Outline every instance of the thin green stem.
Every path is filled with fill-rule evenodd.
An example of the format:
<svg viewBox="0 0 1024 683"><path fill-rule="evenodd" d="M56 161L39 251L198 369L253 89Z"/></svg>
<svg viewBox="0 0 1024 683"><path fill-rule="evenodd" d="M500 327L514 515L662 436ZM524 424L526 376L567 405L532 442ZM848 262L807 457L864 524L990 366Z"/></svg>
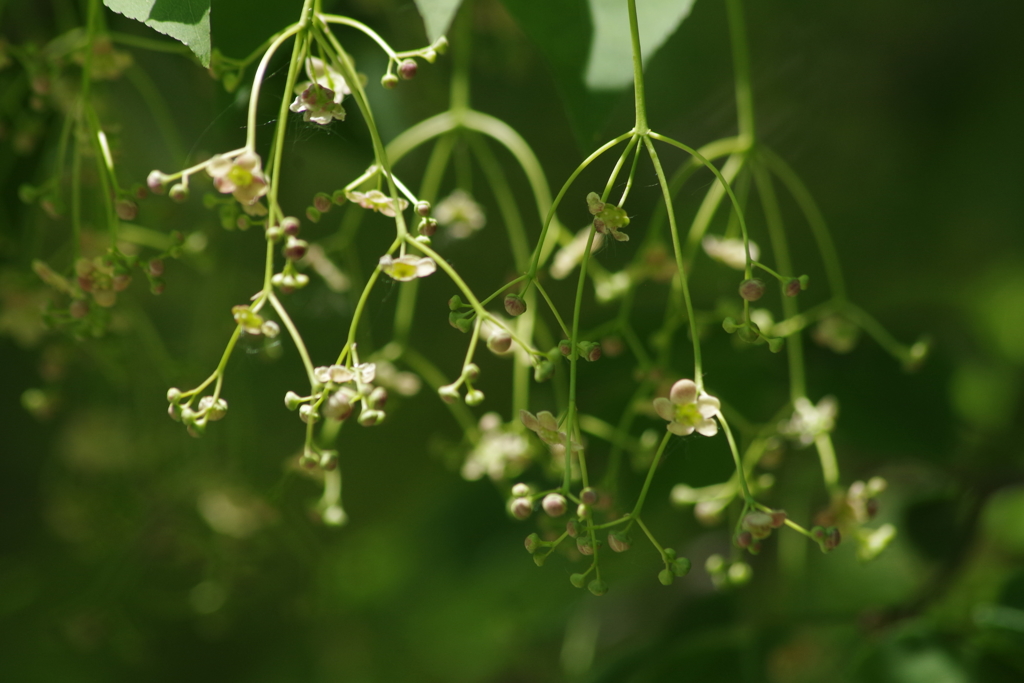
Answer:
<svg viewBox="0 0 1024 683"><path fill-rule="evenodd" d="M634 77L634 85L636 120L635 130L639 135L644 135L648 132L643 74L643 65L635 0L628 0L628 5Z"/></svg>
<svg viewBox="0 0 1024 683"><path fill-rule="evenodd" d="M673 433L666 431L655 454L644 483L631 515L631 519L638 519L641 512L652 481L656 470L660 462L663 453Z"/></svg>
<svg viewBox="0 0 1024 683"><path fill-rule="evenodd" d="M742 4L742 0L726 0L734 67L737 114L740 137L745 139L751 146L754 142L755 136L755 123L750 73L749 55Z"/></svg>
<svg viewBox="0 0 1024 683"><path fill-rule="evenodd" d="M686 312L690 323L694 362L694 379L698 392L703 391L703 377L699 336L696 324L696 319L689 291L686 272L684 267L682 250L668 183L656 151L650 137L645 137L644 140L661 186L669 222L681 291L683 295Z"/></svg>
<svg viewBox="0 0 1024 683"><path fill-rule="evenodd" d="M571 334L558 311L549 295L540 283L539 280L535 280L534 283L538 291L546 302L558 322L559 326L566 338L570 338Z"/></svg>
<svg viewBox="0 0 1024 683"><path fill-rule="evenodd" d="M716 416L726 435L730 450L733 458L744 499L747 505L754 506L756 502L751 494L746 478L745 472L734 437L728 423L720 411Z"/></svg>

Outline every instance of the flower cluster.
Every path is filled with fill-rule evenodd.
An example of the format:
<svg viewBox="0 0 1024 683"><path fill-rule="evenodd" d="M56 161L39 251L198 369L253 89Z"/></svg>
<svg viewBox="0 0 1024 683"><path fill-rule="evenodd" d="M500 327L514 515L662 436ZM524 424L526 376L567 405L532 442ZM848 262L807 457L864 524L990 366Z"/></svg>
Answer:
<svg viewBox="0 0 1024 683"><path fill-rule="evenodd" d="M624 210L607 202L603 202L596 193L592 192L587 195L588 208L591 214L595 216L593 223L598 233L609 234L617 241L628 241L629 236L618 230L629 225L630 219Z"/></svg>
<svg viewBox="0 0 1024 683"><path fill-rule="evenodd" d="M530 461L531 449L528 440L518 431L503 423L498 413L488 412L481 417L479 424L481 434L479 440L470 452L461 469L461 474L464 479L474 481L486 475L496 482L516 476L523 471Z"/></svg>
<svg viewBox="0 0 1024 683"><path fill-rule="evenodd" d="M779 426L780 433L806 446L812 443L818 435L831 432L834 428L838 407L836 399L831 396L826 396L820 400L817 405L812 404L806 397L801 397L794 402L794 413L788 421L783 421Z"/></svg>
<svg viewBox="0 0 1024 683"><path fill-rule="evenodd" d="M479 230L485 225L486 220L481 206L473 200L469 194L462 190L457 189L434 207L434 216L438 223L446 228L451 236L459 239L467 237Z"/></svg>

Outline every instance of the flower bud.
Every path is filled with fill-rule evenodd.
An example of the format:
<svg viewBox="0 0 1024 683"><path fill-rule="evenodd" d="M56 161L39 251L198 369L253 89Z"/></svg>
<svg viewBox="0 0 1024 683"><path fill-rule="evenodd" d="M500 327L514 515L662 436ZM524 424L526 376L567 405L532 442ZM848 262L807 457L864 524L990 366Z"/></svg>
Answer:
<svg viewBox="0 0 1024 683"><path fill-rule="evenodd" d="M310 404L302 404L299 409L299 413L300 419L306 424L318 422L320 416L313 408Z"/></svg>
<svg viewBox="0 0 1024 683"><path fill-rule="evenodd" d="M523 314L527 309L526 303L520 295L513 293L506 294L504 301L504 306L507 313L512 317L517 317Z"/></svg>
<svg viewBox="0 0 1024 683"><path fill-rule="evenodd" d="M514 485L511 490L512 495L517 497L521 497L528 496L530 492L530 488L526 483L519 482Z"/></svg>
<svg viewBox="0 0 1024 683"><path fill-rule="evenodd" d="M589 556L593 555L594 549L591 537L583 535L585 536L577 536L576 541L577 549L582 555Z"/></svg>
<svg viewBox="0 0 1024 683"><path fill-rule="evenodd" d="M294 275L294 288L301 289L309 284L309 276L303 273L298 273Z"/></svg>
<svg viewBox="0 0 1024 683"><path fill-rule="evenodd" d="M149 261L147 265L147 270L150 275L154 277L160 277L165 272L165 265L162 259L154 258Z"/></svg>
<svg viewBox="0 0 1024 683"><path fill-rule="evenodd" d="M743 531L735 536L734 542L737 547L744 549L749 547L753 541L753 537L750 531Z"/></svg>
<svg viewBox="0 0 1024 683"><path fill-rule="evenodd" d="M535 381L540 382L546 381L552 377L556 369L556 365L548 359L539 363L534 370L534 377Z"/></svg>
<svg viewBox="0 0 1024 683"><path fill-rule="evenodd" d="M301 398L295 391L287 391L284 401L287 409L291 411L298 409L302 402Z"/></svg>
<svg viewBox="0 0 1024 683"><path fill-rule="evenodd" d="M586 504L580 503L577 508L577 515L581 520L586 519L590 517L590 509ZM564 446L558 444L557 448L561 449L561 453L564 455Z"/></svg>
<svg viewBox="0 0 1024 683"><path fill-rule="evenodd" d="M480 404L484 401L485 396L483 392L476 389L474 389L467 392L465 399L466 404L470 406L476 406Z"/></svg>
<svg viewBox="0 0 1024 683"><path fill-rule="evenodd" d="M738 335L741 340L747 343L755 343L760 337L760 328L756 323L748 322L748 323L738 328Z"/></svg>
<svg viewBox="0 0 1024 683"><path fill-rule="evenodd" d="M441 36L433 43L432 48L439 54L445 54L449 45L446 36Z"/></svg>
<svg viewBox="0 0 1024 683"><path fill-rule="evenodd" d="M298 218L291 216L287 216L282 219L280 223L280 230L286 235L294 237L298 235L301 225Z"/></svg>
<svg viewBox="0 0 1024 683"><path fill-rule="evenodd" d="M314 196L313 203L313 207L322 214L328 212L331 208L333 204L331 196L323 192L319 192Z"/></svg>
<svg viewBox="0 0 1024 683"><path fill-rule="evenodd" d="M362 426L366 427L373 426L380 423L385 417L385 413L382 411L369 409L362 411L358 419L358 423Z"/></svg>
<svg viewBox="0 0 1024 683"><path fill-rule="evenodd" d="M181 390L175 387L171 387L173 388L168 389L166 396L168 403L176 403L180 399L182 394Z"/></svg>
<svg viewBox="0 0 1024 683"><path fill-rule="evenodd" d="M187 200L189 195L189 191L187 186L181 183L177 183L170 188L169 196L174 202L181 203Z"/></svg>
<svg viewBox="0 0 1024 683"><path fill-rule="evenodd" d="M796 297L801 291L800 281L795 278L791 278L784 284L784 292L787 297Z"/></svg>
<svg viewBox="0 0 1024 683"><path fill-rule="evenodd" d="M307 451L299 458L299 463L303 468L311 470L319 464L319 459L313 454Z"/></svg>
<svg viewBox="0 0 1024 683"><path fill-rule="evenodd" d="M781 351L784 345L784 338L780 337L773 338L767 338L767 342L769 349L772 353L777 353Z"/></svg>
<svg viewBox="0 0 1024 683"><path fill-rule="evenodd" d="M439 387L438 394L443 401L450 404L456 403L461 397L458 388L451 384Z"/></svg>
<svg viewBox="0 0 1024 683"><path fill-rule="evenodd" d="M569 536L573 538L578 538L581 530L580 525L576 520L569 520L566 525L566 531Z"/></svg>
<svg viewBox="0 0 1024 683"><path fill-rule="evenodd" d="M388 73L383 76L381 80L381 84L384 88L389 89L393 89L398 86L399 81L398 77L391 73Z"/></svg>
<svg viewBox="0 0 1024 683"><path fill-rule="evenodd" d="M563 357L570 358L572 354L572 346L570 340L564 339L559 341L558 345L558 349Z"/></svg>
<svg viewBox="0 0 1024 683"><path fill-rule="evenodd" d="M591 487L585 487L580 494L580 498L583 503L589 505L594 505L598 499L597 491Z"/></svg>
<svg viewBox="0 0 1024 683"><path fill-rule="evenodd" d="M475 381L480 375L480 367L474 363L468 363L463 368L462 376L470 381Z"/></svg>
<svg viewBox="0 0 1024 683"><path fill-rule="evenodd" d="M324 510L321 516L323 523L332 526L342 526L347 522L348 517L343 508L339 505L335 504L328 507Z"/></svg>
<svg viewBox="0 0 1024 683"><path fill-rule="evenodd" d="M295 237L289 236L286 241L283 251L285 257L292 261L297 261L303 258L307 253L309 245L306 241Z"/></svg>
<svg viewBox="0 0 1024 683"><path fill-rule="evenodd" d="M580 342L578 345L580 356L584 359L590 362L594 362L600 359L602 354L600 344L595 342Z"/></svg>
<svg viewBox="0 0 1024 683"><path fill-rule="evenodd" d="M120 220L127 221L133 221L137 215L138 207L134 201L122 199L117 201L115 204L115 210Z"/></svg>
<svg viewBox="0 0 1024 683"><path fill-rule="evenodd" d="M741 527L752 534L753 538L760 540L769 536L771 532L773 519L771 515L760 511L756 511L745 515L741 523Z"/></svg>
<svg viewBox="0 0 1024 683"><path fill-rule="evenodd" d="M659 572L658 576L659 582L663 585L668 586L672 584L674 580L675 576L671 570L666 568Z"/></svg>
<svg viewBox="0 0 1024 683"><path fill-rule="evenodd" d="M428 238L434 235L437 229L437 221L433 218L424 218L419 221L418 228L419 236L422 237Z"/></svg>
<svg viewBox="0 0 1024 683"><path fill-rule="evenodd" d="M146 183L150 191L157 194L162 194L164 191L164 184L166 181L166 175L157 170L152 170L147 177Z"/></svg>
<svg viewBox="0 0 1024 683"><path fill-rule="evenodd" d="M490 336L487 342L488 349L497 354L503 354L508 352L511 347L512 342L512 338L510 334L503 330L498 330Z"/></svg>
<svg viewBox="0 0 1024 683"><path fill-rule="evenodd" d="M272 242L276 242L282 238L284 234L280 226L270 226L266 228L265 237L268 241Z"/></svg>
<svg viewBox="0 0 1024 683"><path fill-rule="evenodd" d="M368 401L371 407L376 410L383 410L388 399L388 391L383 387L378 386L372 390L368 398Z"/></svg>
<svg viewBox="0 0 1024 683"><path fill-rule="evenodd" d="M168 407L168 414L174 421L178 422L182 422L181 415L181 408L175 403L171 403Z"/></svg>
<svg viewBox="0 0 1024 683"><path fill-rule="evenodd" d="M691 561L687 558L679 558L673 561L672 560L670 567L672 572L678 577L686 576L689 572L691 568Z"/></svg>
<svg viewBox="0 0 1024 683"><path fill-rule="evenodd" d="M552 517L558 517L564 515L567 507L566 500L561 494L555 493L550 493L544 497L542 504L543 508L548 515Z"/></svg>
<svg viewBox="0 0 1024 683"><path fill-rule="evenodd" d="M609 588L606 582L600 579L595 579L588 584L588 589L594 596L602 596L608 592Z"/></svg>
<svg viewBox="0 0 1024 683"><path fill-rule="evenodd" d="M427 49L422 55L425 61L432 64L436 61L437 55L438 53L433 49Z"/></svg>
<svg viewBox="0 0 1024 683"><path fill-rule="evenodd" d="M534 554L541 545L541 539L537 533L531 533L525 540L525 548L530 554Z"/></svg>
<svg viewBox="0 0 1024 683"><path fill-rule="evenodd" d="M398 71L402 79L406 80L410 80L415 77L418 69L417 63L411 59L406 59L401 62L398 67Z"/></svg>
<svg viewBox="0 0 1024 683"><path fill-rule="evenodd" d="M339 421L343 421L349 417L353 410L352 399L352 395L350 391L344 389L340 389L332 394L322 405L321 411L325 417L332 420Z"/></svg>
<svg viewBox="0 0 1024 683"><path fill-rule="evenodd" d="M510 505L510 512L516 519L523 520L527 519L532 514L532 504L529 498L523 497L519 497L513 499Z"/></svg>
<svg viewBox="0 0 1024 683"><path fill-rule="evenodd" d="M833 526L825 530L825 537L822 544L823 550L830 551L836 548L841 543L841 534L838 528Z"/></svg>
<svg viewBox="0 0 1024 683"><path fill-rule="evenodd" d="M614 552L621 553L630 549L631 545L630 539L627 537L618 533L610 533L608 536L608 545Z"/></svg>
<svg viewBox="0 0 1024 683"><path fill-rule="evenodd" d="M421 200L416 203L415 208L415 212L419 215L423 217L429 216L432 207L429 201Z"/></svg>
<svg viewBox="0 0 1024 683"><path fill-rule="evenodd" d="M268 320L261 325L260 330L262 334L269 338L276 338L280 333L280 327L276 321Z"/></svg>
<svg viewBox="0 0 1024 683"><path fill-rule="evenodd" d="M448 301L448 306L450 311L456 311L463 306L463 302L460 296L456 294L451 297Z"/></svg>
<svg viewBox="0 0 1024 683"><path fill-rule="evenodd" d="M545 562L547 558L550 553L550 551L546 553L537 553L533 555L533 560L536 566L541 567Z"/></svg>
<svg viewBox="0 0 1024 683"><path fill-rule="evenodd" d="M332 450L322 451L319 463L320 467L326 471L332 471L338 468L338 453Z"/></svg>
<svg viewBox="0 0 1024 683"><path fill-rule="evenodd" d="M735 333L739 326L732 317L726 317L723 322L722 326L725 331L730 334Z"/></svg>
<svg viewBox="0 0 1024 683"><path fill-rule="evenodd" d="M760 299L764 294L766 286L764 282L757 278L752 278L743 281L739 287L739 294L744 300L752 302Z"/></svg>
<svg viewBox="0 0 1024 683"><path fill-rule="evenodd" d="M318 223L322 215L321 211L314 206L309 206L306 210L306 216L309 221L313 223Z"/></svg>
<svg viewBox="0 0 1024 683"><path fill-rule="evenodd" d="M586 580L586 575L579 573L573 573L570 577L570 581L573 586L577 588L583 588L585 584Z"/></svg>
<svg viewBox="0 0 1024 683"><path fill-rule="evenodd" d="M780 528L785 522L787 515L784 510L774 510L770 513L772 518L771 525L774 528Z"/></svg>

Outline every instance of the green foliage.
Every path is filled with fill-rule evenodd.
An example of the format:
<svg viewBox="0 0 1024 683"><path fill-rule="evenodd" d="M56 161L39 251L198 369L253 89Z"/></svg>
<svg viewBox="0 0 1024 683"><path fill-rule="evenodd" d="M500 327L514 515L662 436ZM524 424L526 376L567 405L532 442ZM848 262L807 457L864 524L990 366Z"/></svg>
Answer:
<svg viewBox="0 0 1024 683"><path fill-rule="evenodd" d="M113 11L140 22L188 46L204 67L209 66L211 54L211 26L210 22L211 0L103 0L104 4Z"/></svg>

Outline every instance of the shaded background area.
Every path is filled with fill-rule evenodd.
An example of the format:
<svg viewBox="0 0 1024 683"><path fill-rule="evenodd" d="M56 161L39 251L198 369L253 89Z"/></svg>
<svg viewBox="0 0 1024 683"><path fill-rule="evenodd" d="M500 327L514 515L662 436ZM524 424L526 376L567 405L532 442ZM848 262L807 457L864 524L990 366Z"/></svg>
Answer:
<svg viewBox="0 0 1024 683"><path fill-rule="evenodd" d="M698 486L727 478L732 466L721 441L679 440L656 478L646 516L658 535L693 560L694 572L668 589L657 583L657 553L642 545L606 563L611 592L600 600L569 586L580 559L558 555L537 569L521 546L534 525L509 520L500 491L490 481L463 482L458 429L430 390L394 403L387 423L371 430L347 424L339 440L349 525L329 530L309 519L319 486L291 467L304 427L280 401L304 376L292 344L241 347L227 370L228 417L196 441L165 416L167 386L191 386L213 368L234 325L227 311L260 287L263 245L260 234L223 230L198 193L182 206L157 197L141 203L139 224L199 234L188 256L168 263L167 292L154 298L141 280L122 295L104 339L75 340L43 331L35 321L45 293L28 266L34 258L59 259L69 227L18 201L18 185L45 179L61 121L50 104L35 112L5 88L0 151L0 677L14 681L543 681L998 682L1024 679L1024 232L1020 166L1024 101L1017 39L1024 12L1015 2L824 3L804 1L746 3L759 134L804 176L831 225L853 298L905 342L930 333L935 349L922 371L909 375L866 336L849 355L806 344L810 394L837 396L841 409L835 436L844 484L879 474L889 479L879 518L899 526L899 537L878 561L862 566L847 545L827 557L805 548L793 565L774 541L752 563L755 578L745 588L716 592L702 567L707 555L727 549L729 535L669 506L668 491L680 480ZM498 2L481 0L473 7L472 102L509 123L532 144L556 188L594 145L632 126L632 93L591 95L609 115L601 126L574 130L560 96L584 97L555 79L541 54ZM246 105L186 58L133 50L135 65L156 80L175 130L162 129L126 79L103 84L101 117L112 126L122 183L141 182L153 167L170 171L241 143ZM724 6L701 0L648 67L649 119L656 130L696 146L736 131ZM316 191L333 191L363 171L371 157L369 139L353 105L347 121L325 129L293 122L282 203L299 214ZM784 358L737 346L723 331L706 332L708 382L754 420L766 420L786 398ZM391 93L375 86L387 62L357 35L347 45L371 83L370 93L385 139L446 107L452 52ZM294 17L300 2L232 0L214 3L213 46L240 57ZM288 302L315 359L333 358L342 342L356 295L332 291L316 279ZM483 292L513 270L493 198L480 189L489 224L472 239L434 243ZM466 340L446 323L450 283L435 275L422 282L413 343L447 372L457 373ZM771 503L805 518L826 504L818 466L810 451L790 450L778 461ZM3 35L10 43L47 40L76 24L73 5L17 1L0 5ZM399 50L426 42L412 2L362 0L334 7L379 29ZM628 358L587 366L580 381L588 412L613 420L633 386ZM391 241L386 219L367 218L353 255L338 262L357 283ZM734 291L734 278L704 261L693 273L699 308L710 309ZM784 202L796 264L818 284L825 279L795 206ZM376 344L387 342L398 289L383 284L374 290L368 321ZM486 409L509 413L506 362L484 358ZM637 236L657 202L653 173L641 171L630 208ZM657 328L664 294L641 289L636 323L643 336ZM277 60L259 120L273 119L285 74ZM711 177L700 176L679 197L683 217L692 216ZM305 231L328 244L345 214L332 212ZM510 170L532 237L538 232L525 181ZM577 207L608 167L584 175L566 206ZM628 247L617 246L598 257L612 269L629 261ZM110 29L150 36L146 29L111 15ZM588 298L585 314L597 321L615 315ZM427 157L419 153L400 172L416 179ZM560 214L570 227L588 218L570 207ZM631 470L623 487L638 491L643 473ZM754 238L766 244L761 216L753 213ZM561 304L572 300L568 282L553 288ZM803 304L822 300L812 286Z"/></svg>

